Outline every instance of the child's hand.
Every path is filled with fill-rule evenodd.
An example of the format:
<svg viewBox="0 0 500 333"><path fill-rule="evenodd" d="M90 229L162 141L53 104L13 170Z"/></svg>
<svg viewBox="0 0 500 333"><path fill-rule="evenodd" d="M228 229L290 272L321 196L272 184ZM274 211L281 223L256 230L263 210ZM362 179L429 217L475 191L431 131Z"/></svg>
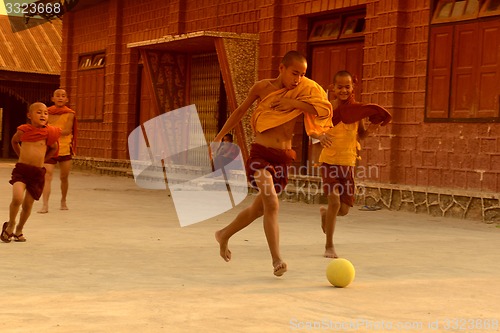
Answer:
<svg viewBox="0 0 500 333"><path fill-rule="evenodd" d="M318 139L323 147L327 147L325 148L331 147L333 143L333 139L329 134L323 133L318 138Z"/></svg>
<svg viewBox="0 0 500 333"><path fill-rule="evenodd" d="M367 131L372 133L379 128L380 124L381 123L373 124L375 123L370 123L367 128Z"/></svg>
<svg viewBox="0 0 500 333"><path fill-rule="evenodd" d="M298 107L295 103L297 100L289 98L280 98L280 99L273 101L270 105L272 109L279 111L290 111Z"/></svg>

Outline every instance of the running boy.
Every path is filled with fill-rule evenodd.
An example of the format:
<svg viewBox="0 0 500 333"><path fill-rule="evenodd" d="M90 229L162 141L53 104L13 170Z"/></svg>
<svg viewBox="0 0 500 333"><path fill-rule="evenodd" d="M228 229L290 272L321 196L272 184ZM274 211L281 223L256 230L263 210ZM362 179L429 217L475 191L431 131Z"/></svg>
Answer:
<svg viewBox="0 0 500 333"><path fill-rule="evenodd" d="M328 208L321 207L320 211L323 231L326 235L326 243L324 256L328 258L338 258L333 243L333 238L337 216L345 216L354 203L355 190L354 171L358 157L359 144L358 139L363 139L381 124L385 125L390 119L390 114L384 109L377 105L356 103L354 99L354 84L352 75L346 71L338 71L333 78L333 91L334 98L332 102L335 125L316 138L327 136L332 141L322 141L323 148L318 161L322 162L320 169L324 191L327 195L328 201ZM370 116L371 123L366 129L362 118Z"/></svg>
<svg viewBox="0 0 500 333"><path fill-rule="evenodd" d="M46 161L45 166L46 170L45 179L45 185L43 193L43 206L37 213L48 213L48 205L51 192L51 184L55 167L59 162L60 172L61 203L60 210L69 210L66 202L69 186L69 175L71 168L73 154L74 156L76 145L76 123L75 112L66 106L68 99L65 89L56 89L53 94L52 101L55 105L48 107L49 115L48 124L61 129L61 137L59 141L59 155Z"/></svg>
<svg viewBox="0 0 500 333"><path fill-rule="evenodd" d="M263 216L264 229L271 255L274 275L281 276L287 271L287 265L282 259L279 248L279 235L278 214L279 204L278 195L285 187L288 179L287 167L296 157L295 151L291 149L293 132L296 120L303 113L308 134L316 130L314 126L316 120L327 119L331 118L331 105L327 99L325 91L315 82L305 77L308 62L298 51L290 51L283 58L279 67L279 76L273 79L265 79L257 82L253 85L244 101L230 116L223 127L213 141L220 142L225 134L234 128L242 119L252 104L258 100L258 105L252 116L251 123L255 136L246 165L247 177L251 184L258 188L259 192L252 204L238 214L236 218L226 227L216 232L215 236L220 246L220 255L226 261L231 260L231 252L228 247L228 242L231 236L249 225L256 219Z"/></svg>
<svg viewBox="0 0 500 333"><path fill-rule="evenodd" d="M39 199L42 193L44 187L45 175L44 161L57 154L58 146L57 140L60 136L61 130L57 128L46 126L49 115L47 108L44 103L36 102L29 107L28 116L31 123L19 126L11 141L14 150L19 158L12 172L12 177L10 181L13 187L13 194L9 212L9 221L4 223L0 237L3 242L10 242L13 237L15 242L25 242L26 239L23 234L23 229L26 222L30 215L34 201ZM16 226L16 218L21 206L22 208L19 218L19 222Z"/></svg>

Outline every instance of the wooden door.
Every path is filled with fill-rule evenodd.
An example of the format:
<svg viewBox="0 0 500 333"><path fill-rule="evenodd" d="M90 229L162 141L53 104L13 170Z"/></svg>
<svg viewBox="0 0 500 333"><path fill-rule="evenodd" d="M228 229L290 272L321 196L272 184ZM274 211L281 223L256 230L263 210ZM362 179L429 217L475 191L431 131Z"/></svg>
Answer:
<svg viewBox="0 0 500 333"><path fill-rule="evenodd" d="M329 87L333 82L333 76L340 70L347 70L356 78L358 82L355 88L355 98L359 101L361 97L362 86L361 82L362 78L363 52L364 41L350 41L352 42L313 46L311 50L311 57L309 61L310 73L310 78L317 82L328 92ZM301 126L297 126L295 136L302 138L302 163L306 166L310 174L316 174L314 167L318 162L318 158L322 148L317 144L312 144L305 132L302 123Z"/></svg>
<svg viewBox="0 0 500 333"><path fill-rule="evenodd" d="M355 96L356 100L360 100L362 87L361 83L363 58L363 41L355 41L357 42L352 42L330 45L323 45L312 47L312 60L310 65L311 69L311 78L320 84L326 90L328 90L328 86L333 83L333 76L340 70L348 70L358 81L355 91Z"/></svg>
<svg viewBox="0 0 500 333"><path fill-rule="evenodd" d="M145 73L144 74L145 68L144 66L139 66L139 84L138 97L139 101L138 120L136 126L138 126L144 123L149 120L154 118L159 115L153 104L153 98L154 98L151 86L144 82L147 77Z"/></svg>

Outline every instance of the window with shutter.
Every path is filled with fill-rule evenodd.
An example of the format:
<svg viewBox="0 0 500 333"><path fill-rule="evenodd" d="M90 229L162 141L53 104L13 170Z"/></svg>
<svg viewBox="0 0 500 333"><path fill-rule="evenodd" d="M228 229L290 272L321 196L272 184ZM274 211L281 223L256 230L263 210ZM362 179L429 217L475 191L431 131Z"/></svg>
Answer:
<svg viewBox="0 0 500 333"><path fill-rule="evenodd" d="M105 52L99 52L97 53L81 55L78 62L79 65L77 73L77 82L76 109L79 114L79 119L83 121L103 121L105 78Z"/></svg>
<svg viewBox="0 0 500 333"><path fill-rule="evenodd" d="M500 0L439 0L436 4L433 15L430 30L426 107L425 121L473 121L477 122L492 121L500 121Z"/></svg>

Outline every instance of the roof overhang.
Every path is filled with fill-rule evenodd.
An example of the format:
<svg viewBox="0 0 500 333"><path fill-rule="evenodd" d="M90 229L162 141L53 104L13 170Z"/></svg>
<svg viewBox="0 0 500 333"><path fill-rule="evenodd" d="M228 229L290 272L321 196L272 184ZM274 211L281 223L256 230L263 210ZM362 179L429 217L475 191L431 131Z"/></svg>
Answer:
<svg viewBox="0 0 500 333"><path fill-rule="evenodd" d="M240 34L225 32L203 31L196 32L178 35L169 35L159 38L126 44L128 48L136 48L168 51L178 53L205 53L216 52L214 39L222 38L254 40L258 40L258 35L252 34Z"/></svg>

